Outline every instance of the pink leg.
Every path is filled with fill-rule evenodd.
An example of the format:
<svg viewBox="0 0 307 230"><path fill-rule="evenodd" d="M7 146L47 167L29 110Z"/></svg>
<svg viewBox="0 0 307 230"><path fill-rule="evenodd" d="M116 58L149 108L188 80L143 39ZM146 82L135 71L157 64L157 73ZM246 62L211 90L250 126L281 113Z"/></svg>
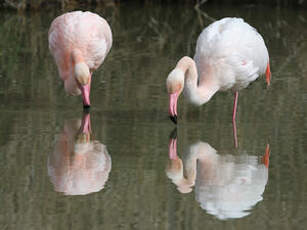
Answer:
<svg viewBox="0 0 307 230"><path fill-rule="evenodd" d="M236 91L235 94L234 102L233 107L233 118L232 116L233 123L236 119L236 112L237 108L238 96L238 91Z"/></svg>
<svg viewBox="0 0 307 230"><path fill-rule="evenodd" d="M236 112L237 108L238 96L238 91L236 91L235 94L233 109L233 114L232 118L233 126L233 132L234 140L235 148L239 147L238 146L237 137L236 120Z"/></svg>

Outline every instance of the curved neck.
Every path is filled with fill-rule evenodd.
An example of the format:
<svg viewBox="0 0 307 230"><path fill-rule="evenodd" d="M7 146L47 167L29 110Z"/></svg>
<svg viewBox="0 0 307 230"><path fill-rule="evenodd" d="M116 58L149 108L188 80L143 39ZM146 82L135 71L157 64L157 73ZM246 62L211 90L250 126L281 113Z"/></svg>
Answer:
<svg viewBox="0 0 307 230"><path fill-rule="evenodd" d="M176 67L184 72L185 80L185 92L191 102L195 104L200 105L205 103L209 101L210 99L216 92L219 88L215 81L214 80L213 76L208 72L207 71L206 76L198 76L198 73L195 61L191 58L187 56L185 56L179 60Z"/></svg>

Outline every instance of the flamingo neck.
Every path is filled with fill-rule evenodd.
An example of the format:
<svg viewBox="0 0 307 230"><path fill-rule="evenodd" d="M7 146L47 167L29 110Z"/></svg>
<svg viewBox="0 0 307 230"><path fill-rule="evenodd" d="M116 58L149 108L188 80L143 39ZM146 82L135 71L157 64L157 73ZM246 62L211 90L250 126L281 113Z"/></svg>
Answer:
<svg viewBox="0 0 307 230"><path fill-rule="evenodd" d="M204 76L200 75L201 79L200 80L195 61L191 58L186 56L179 60L176 67L184 72L185 80L185 93L191 102L197 105L201 105L209 101L213 95L217 92L219 88L215 81L212 79L214 79L211 73L213 72L209 71Z"/></svg>

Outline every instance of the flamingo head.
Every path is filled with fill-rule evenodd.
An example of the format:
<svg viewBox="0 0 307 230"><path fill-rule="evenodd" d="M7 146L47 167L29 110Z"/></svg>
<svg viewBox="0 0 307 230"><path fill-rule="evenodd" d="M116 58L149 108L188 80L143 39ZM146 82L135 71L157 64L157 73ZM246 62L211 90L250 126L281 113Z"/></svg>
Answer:
<svg viewBox="0 0 307 230"><path fill-rule="evenodd" d="M76 81L77 81L78 86L82 93L83 101L84 108L89 108L90 106L90 98L89 100L90 92L91 74L88 67L84 62L81 62L76 64L74 69Z"/></svg>
<svg viewBox="0 0 307 230"><path fill-rule="evenodd" d="M166 83L169 96L169 115L171 120L176 124L177 124L177 101L179 96L182 92L184 87L184 73L182 70L178 69L173 69L168 76Z"/></svg>

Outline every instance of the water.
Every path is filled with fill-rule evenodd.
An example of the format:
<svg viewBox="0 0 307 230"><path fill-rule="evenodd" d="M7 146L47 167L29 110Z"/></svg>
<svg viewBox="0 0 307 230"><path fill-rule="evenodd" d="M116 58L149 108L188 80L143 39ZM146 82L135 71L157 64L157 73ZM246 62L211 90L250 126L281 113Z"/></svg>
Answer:
<svg viewBox="0 0 307 230"><path fill-rule="evenodd" d="M307 123L307 80L306 76L307 26L306 11L250 5L242 6L209 6L203 9L210 17L219 18L230 15L243 17L262 34L269 49L272 73L272 86L267 90L264 78L259 79L248 88L240 92L237 120L238 148L234 148L231 119L233 95L229 93L217 93L208 104L199 108L191 105L182 97L178 103L180 117L177 132L177 154L183 161L184 167L189 164L190 148L198 143L210 146L224 165L212 172L198 162L196 169L195 186L190 186L190 193L179 193L178 186L166 175L170 165L169 152L169 136L175 127L167 117L168 102L164 80L179 58L184 55L193 55L196 39L202 28L210 23L209 19L198 15L192 6L122 4L118 6L110 4L100 8L90 9L105 16L110 23L114 36L114 42L111 52L102 67L95 72L91 97L93 105L90 116L92 129L91 140L106 149L111 162L107 164L103 157L78 159L78 155L69 155L69 151L57 151L59 141L64 138L63 146L69 149L86 148L78 143L78 131L82 118L81 98L67 96L59 79L55 65L48 50L47 32L52 19L62 11L58 10L21 14L2 11L0 15L0 78L3 82L0 86L0 185L0 229L235 229L304 229L307 223L306 151ZM258 191L253 201L247 199L240 211L222 216L213 207L223 207L223 202L216 202L216 182L210 173L216 173L226 181L222 169L232 164L237 180L243 184L256 177L259 186L250 190ZM85 178L94 178L93 174L102 179L91 181L96 188L83 193L100 190L86 195L71 196L66 189L59 186L61 180L87 187ZM261 159L269 143L271 156L268 170ZM243 201L243 191L249 190L248 185L233 194ZM111 168L102 174L91 173L93 168L105 170L108 164ZM57 181L53 175L50 167L58 168ZM73 124L72 135L67 131L69 124ZM231 204L240 210L240 204ZM59 161L51 160L58 155ZM258 177L257 167L262 170ZM220 196L227 202L227 196ZM253 168L252 173L245 168ZM203 155L209 154L203 149Z"/></svg>

